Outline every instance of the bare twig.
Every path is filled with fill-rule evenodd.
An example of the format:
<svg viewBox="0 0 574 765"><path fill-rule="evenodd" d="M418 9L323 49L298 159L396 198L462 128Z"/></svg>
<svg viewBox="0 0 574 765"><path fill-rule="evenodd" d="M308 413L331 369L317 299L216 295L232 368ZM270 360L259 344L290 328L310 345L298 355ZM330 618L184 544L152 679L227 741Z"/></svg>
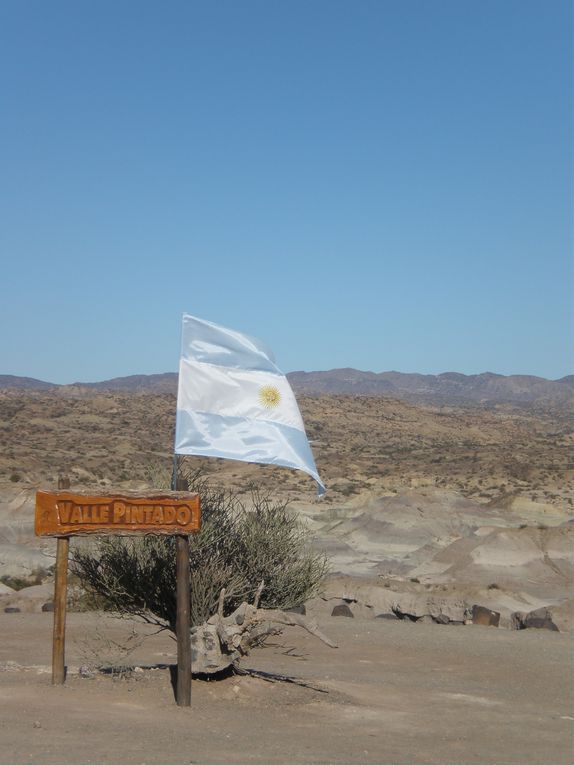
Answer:
<svg viewBox="0 0 574 765"><path fill-rule="evenodd" d="M222 588L220 592L218 605L218 609L217 611L219 618L223 618L224 601L225 597L225 592L226 592L225 588Z"/></svg>
<svg viewBox="0 0 574 765"><path fill-rule="evenodd" d="M264 588L265 584L264 580L262 580L259 585L254 598L253 605L256 609L259 607L260 598Z"/></svg>

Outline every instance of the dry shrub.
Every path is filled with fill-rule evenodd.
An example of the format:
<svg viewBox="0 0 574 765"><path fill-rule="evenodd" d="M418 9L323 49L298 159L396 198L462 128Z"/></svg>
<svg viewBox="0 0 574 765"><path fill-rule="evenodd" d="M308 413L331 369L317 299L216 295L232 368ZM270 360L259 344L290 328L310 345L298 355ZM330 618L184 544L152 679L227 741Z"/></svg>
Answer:
<svg viewBox="0 0 574 765"><path fill-rule="evenodd" d="M221 589L225 587L225 614L231 613L242 601L251 599L261 581L265 582L261 607L286 609L298 606L319 592L328 570L327 558L310 548L310 533L289 509L287 502L278 501L254 489L252 495L252 509L247 509L235 493L211 486L200 472L189 475L190 491L200 493L202 508L202 529L190 537L191 610L192 627L201 624L216 612ZM175 632L176 623L175 538L149 535L144 537L102 537L94 548L78 548L73 553L74 570L85 588L103 600L109 608L122 614L134 615Z"/></svg>

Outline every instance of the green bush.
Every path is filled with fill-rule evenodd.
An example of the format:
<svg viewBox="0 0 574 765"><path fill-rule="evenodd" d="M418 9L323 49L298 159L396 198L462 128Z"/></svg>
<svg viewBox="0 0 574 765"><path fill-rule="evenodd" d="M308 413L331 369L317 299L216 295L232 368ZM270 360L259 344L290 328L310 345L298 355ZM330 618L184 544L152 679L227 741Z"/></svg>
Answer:
<svg viewBox="0 0 574 765"><path fill-rule="evenodd" d="M251 508L247 509L236 494L211 486L200 473L189 475L190 491L200 493L202 513L201 531L190 536L191 612L192 626L201 624L216 612L221 589L226 588L224 613L230 613L244 600L251 600L262 580L265 584L260 603L261 607L287 609L301 604L319 592L328 569L326 556L311 550L309 532L288 508L288 503L275 500L255 490L251 494ZM176 625L176 599L175 538L149 535L144 537L102 537L94 548L79 548L73 552L74 570L85 588L115 611L138 616L173 631Z"/></svg>

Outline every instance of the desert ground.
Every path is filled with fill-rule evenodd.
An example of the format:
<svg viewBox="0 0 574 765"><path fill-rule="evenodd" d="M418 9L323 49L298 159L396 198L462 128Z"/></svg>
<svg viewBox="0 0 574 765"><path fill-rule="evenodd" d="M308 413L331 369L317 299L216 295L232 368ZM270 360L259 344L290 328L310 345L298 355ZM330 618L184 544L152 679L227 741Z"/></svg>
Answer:
<svg viewBox="0 0 574 765"><path fill-rule="evenodd" d="M564 680L572 661L572 636L538 630L511 632L482 626L452 627L377 619L328 617L320 623L340 645L332 650L300 630L291 629L269 646L252 654L245 666L299 678L307 686L243 676L215 682L192 680L192 708L175 707L169 670L161 667L175 661L173 642L163 635L148 638L129 661L139 669L127 674L81 677L76 673L98 631L120 642L132 625L91 614L70 614L68 629L68 678L65 686L51 687L49 674L51 621L49 614L2 614L0 692L2 701L0 762L13 765L121 765L207 765L223 763L297 763L345 765L352 763L391 763L395 765L483 765L571 763L574 722L572 685Z"/></svg>
<svg viewBox="0 0 574 765"><path fill-rule="evenodd" d="M243 667L295 680L270 682L252 674L211 681L194 679L191 710L175 707L169 667L175 662L175 646L166 634L148 635L146 627L98 613L70 611L68 625L66 686L55 688L50 685L51 616L52 576L54 542L33 537L34 494L38 488L55 488L59 473L70 477L72 489L139 490L161 485L169 474L175 402L172 395L94 392L73 387L50 392L0 391L0 619L3 639L0 649L1 738L0 762L31 765L70 762L79 765L251 762L306 763L444 763L497 765L571 763L574 752L573 657L574 503L574 411L556 403L431 406L372 396L301 397L300 404L320 472L330 491L320 502L309 477L289 470L219 461L189 460L190 470L200 465L212 481L241 492L248 506L253 482L289 501L313 535L313 545L329 554L332 571L321 596L306 604L307 613L339 646L333 650L298 628L290 628L245 659Z"/></svg>

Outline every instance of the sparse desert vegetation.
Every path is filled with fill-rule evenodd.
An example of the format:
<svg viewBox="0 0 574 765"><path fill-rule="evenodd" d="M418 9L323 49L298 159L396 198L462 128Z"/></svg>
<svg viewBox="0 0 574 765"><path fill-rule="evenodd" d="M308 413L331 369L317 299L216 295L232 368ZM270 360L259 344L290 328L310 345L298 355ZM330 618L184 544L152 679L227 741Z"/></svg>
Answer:
<svg viewBox="0 0 574 765"><path fill-rule="evenodd" d="M327 395L298 398L319 471L329 488L325 504L414 488L434 487L456 491L481 503L512 501L517 497L566 509L574 507L574 411L558 404L498 404L487 406L430 406L374 396ZM0 430L3 447L0 457L0 483L24 486L55 486L59 471L68 474L74 487L131 487L153 483L153 470L170 470L176 398L168 394L101 393L79 388L52 392L0 390ZM312 482L300 472L264 466L189 457L190 463L217 477L218 482L245 492L254 481L281 495L308 502L315 492Z"/></svg>

